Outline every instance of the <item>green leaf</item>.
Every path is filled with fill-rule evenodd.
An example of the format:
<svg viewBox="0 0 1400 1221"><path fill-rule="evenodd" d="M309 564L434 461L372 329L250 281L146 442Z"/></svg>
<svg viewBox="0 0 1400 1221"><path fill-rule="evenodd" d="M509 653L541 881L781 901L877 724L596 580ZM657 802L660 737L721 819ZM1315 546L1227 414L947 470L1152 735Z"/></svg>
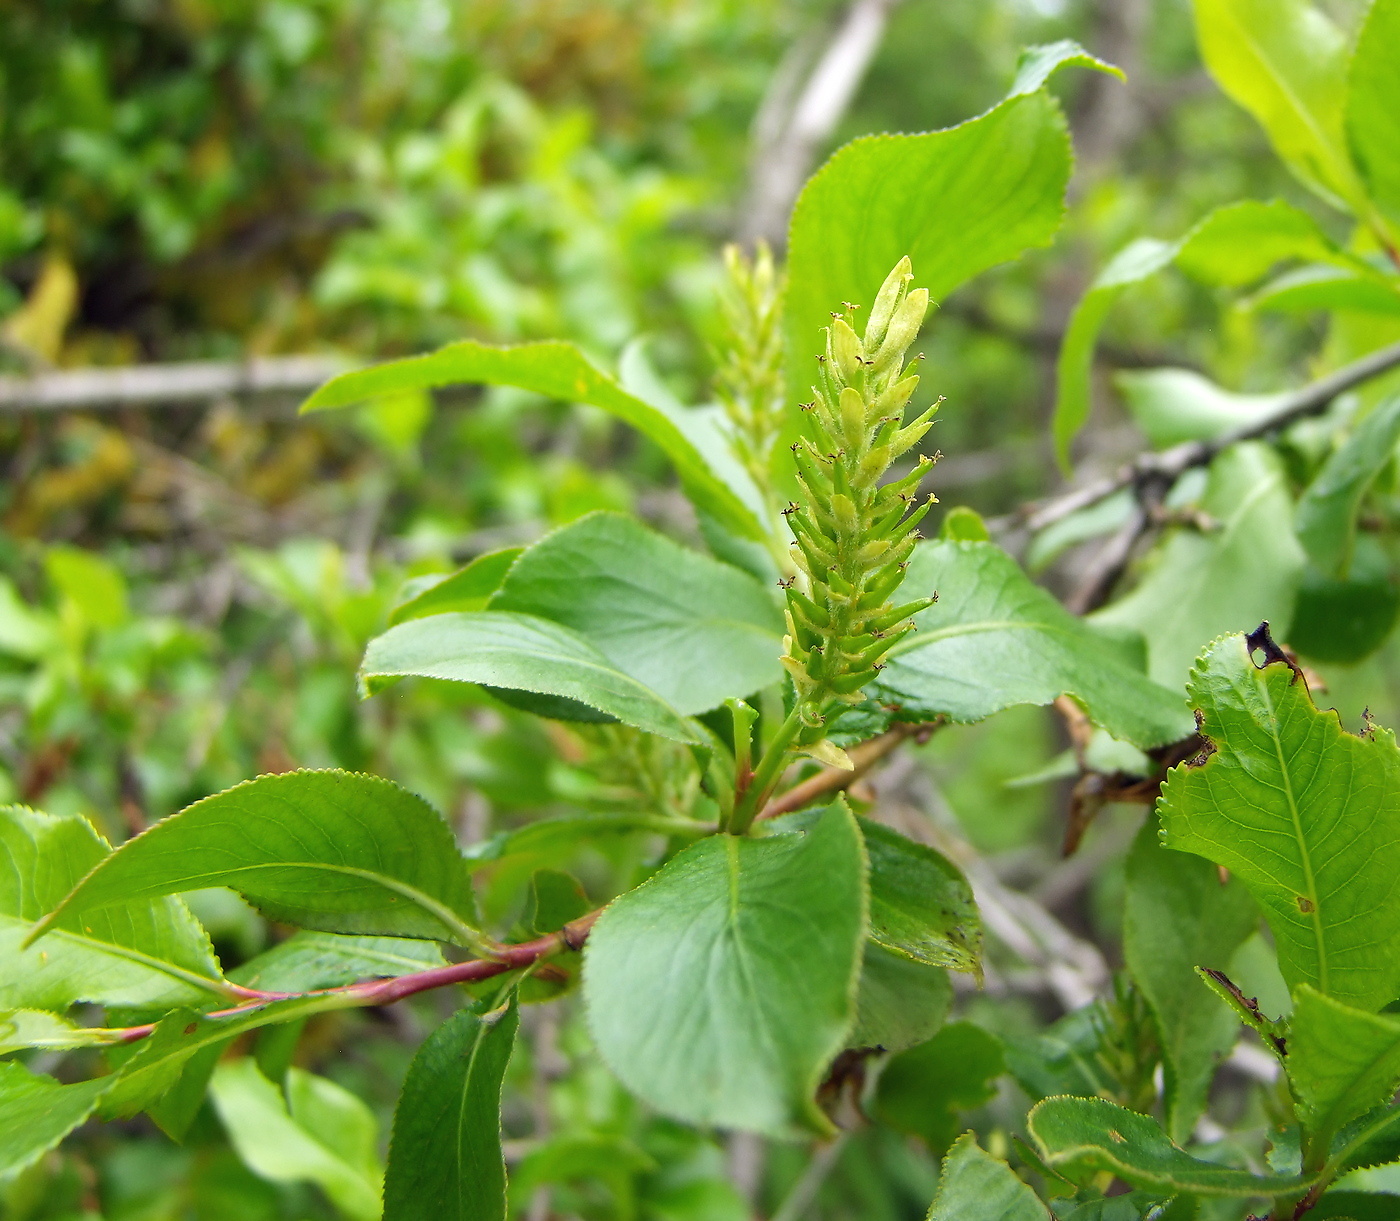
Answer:
<svg viewBox="0 0 1400 1221"><path fill-rule="evenodd" d="M400 975L446 964L441 951L435 942L402 938L343 935L302 930L239 967L229 977L245 987L272 992L300 992L337 987L362 980Z"/></svg>
<svg viewBox="0 0 1400 1221"><path fill-rule="evenodd" d="M121 1040L121 1032L98 1027L79 1026L49 1011L28 1009L0 1011L0 1055L24 1049L64 1050L115 1043Z"/></svg>
<svg viewBox="0 0 1400 1221"><path fill-rule="evenodd" d="M931 1040L892 1057L880 1075L874 1106L876 1117L896 1130L921 1137L936 1154L948 1148L958 1134L961 1113L982 1106L996 1096L996 1081L1007 1069L1001 1041L970 1022L955 1022L941 1029Z"/></svg>
<svg viewBox="0 0 1400 1221"><path fill-rule="evenodd" d="M1030 1187L1017 1178L1006 1163L984 1152L977 1144L974 1134L970 1132L958 1138L943 1161L938 1191L928 1215L928 1221L1048 1221L1051 1215Z"/></svg>
<svg viewBox="0 0 1400 1221"><path fill-rule="evenodd" d="M1126 963L1152 1010L1162 1042L1168 1133L1184 1145L1203 1111L1215 1069L1238 1037L1239 1020L1197 977L1197 966L1225 971L1235 951L1259 924L1259 913L1243 884L1235 877L1223 885L1217 871L1206 861L1161 848L1155 819L1149 818L1138 836L1128 859L1123 938Z"/></svg>
<svg viewBox="0 0 1400 1221"><path fill-rule="evenodd" d="M360 673L372 689L386 679L415 676L476 683L492 688L559 698L644 730L682 742L696 741L695 732L661 696L617 667L588 640L564 626L545 619L502 611L448 613L401 623L369 643ZM545 704L540 715L570 714L567 706L552 712Z"/></svg>
<svg viewBox="0 0 1400 1221"><path fill-rule="evenodd" d="M216 1067L232 1042L231 1037L207 1044L185 1061L170 1087L163 1095L146 1107L146 1112L155 1124L173 1141L182 1143L208 1094L211 1080Z"/></svg>
<svg viewBox="0 0 1400 1221"><path fill-rule="evenodd" d="M1371 200L1392 226L1392 238L1400 224L1400 102L1400 80L1395 69L1395 48L1400 45L1400 3L1395 0L1372 0L1350 61L1344 112L1345 128L1354 162Z"/></svg>
<svg viewBox="0 0 1400 1221"><path fill-rule="evenodd" d="M1301 259L1334 263L1354 275L1359 270L1372 274L1364 262L1338 249L1307 214L1283 202L1244 201L1214 209L1176 243L1144 238L1134 241L1111 259L1075 308L1057 361L1057 398L1052 429L1061 466L1067 465L1071 443L1090 415L1094 349L1103 324L1122 289L1146 279L1173 262L1194 277L1210 284L1240 286L1258 280L1280 261ZM1245 409L1257 405L1242 399L1235 404L1211 404Z"/></svg>
<svg viewBox="0 0 1400 1221"><path fill-rule="evenodd" d="M870 939L887 951L927 965L951 968L980 976L982 929L972 890L960 869L943 855L879 823L861 819L860 824L870 864Z"/></svg>
<svg viewBox="0 0 1400 1221"><path fill-rule="evenodd" d="M106 857L35 930L39 936L59 920L98 911L114 904L221 885L237 890L272 918L322 930L458 940L471 947L478 944L469 871L446 822L423 799L379 777L332 771L303 771L260 777L198 802L159 822Z"/></svg>
<svg viewBox="0 0 1400 1221"><path fill-rule="evenodd" d="M1338 248L1308 213L1281 200L1261 201L1248 200L1218 207L1188 233L1174 262L1186 274L1206 284L1239 287L1257 282L1278 264L1292 260L1327 263L1350 268L1364 268L1364 262Z"/></svg>
<svg viewBox="0 0 1400 1221"><path fill-rule="evenodd" d="M330 1081L295 1068L288 1070L285 1095L260 1072L253 1058L247 1057L219 1063L210 1086L213 1103L242 1162L259 1175L274 1182L312 1182L321 1188L341 1213L354 1221L378 1221L381 1210L381 1174L375 1150L377 1124L372 1113L359 1098Z"/></svg>
<svg viewBox="0 0 1400 1221"><path fill-rule="evenodd" d="M101 1078L65 1086L50 1077L31 1073L20 1064L3 1062L0 1066L0 1180L22 1170L60 1142L66 1135L89 1117L109 1081Z"/></svg>
<svg viewBox="0 0 1400 1221"><path fill-rule="evenodd" d="M1230 392L1197 373L1186 369L1163 368L1117 374L1114 380L1134 420L1155 448L1165 448L1190 440L1212 440L1235 429L1252 425L1276 411L1285 395L1246 395Z"/></svg>
<svg viewBox="0 0 1400 1221"><path fill-rule="evenodd" d="M1289 521L1293 512L1285 470L1275 453L1262 443L1248 443L1230 447L1213 462L1199 507L1218 527L1204 531L1186 525L1173 531L1149 559L1144 575L1132 591L1093 617L1094 623L1136 630L1148 641L1148 673L1157 683L1176 689L1183 683L1198 652L1214 637L1268 620L1284 640L1304 567L1304 555L1292 531L1279 525Z"/></svg>
<svg viewBox="0 0 1400 1221"><path fill-rule="evenodd" d="M939 592L940 601L914 619L918 628L892 649L872 693L883 703L898 705L906 719L946 716L958 722L978 721L1015 704L1048 704L1066 692L1086 707L1092 719L1115 736L1145 748L1180 739L1191 733L1191 719L1182 699L1124 663L1098 634L1064 609L1051 595L1030 581L1012 558L990 543L937 541L920 544L912 559L899 599Z"/></svg>
<svg viewBox="0 0 1400 1221"><path fill-rule="evenodd" d="M187 1004L228 992L205 932L179 899L161 898L125 902L81 915L74 913L62 916L42 945L22 948L35 927L91 869L109 855L109 846L86 819L79 816L53 816L16 806L0 807L0 1007L62 1010L79 1001L129 1007Z"/></svg>
<svg viewBox="0 0 1400 1221"><path fill-rule="evenodd" d="M1347 577L1356 540L1357 518L1363 497L1378 473L1391 461L1400 435L1400 395L1391 396L1368 413L1329 457L1298 501L1294 520L1295 532L1314 565L1326 576Z"/></svg>
<svg viewBox="0 0 1400 1221"><path fill-rule="evenodd" d="M713 471L677 422L656 406L629 394L613 379L599 370L571 343L555 341L498 347L463 339L431 354L390 362L337 376L317 390L301 408L305 412L344 406L389 393L467 383L517 386L565 402L587 403L612 413L653 441L671 460L690 499L741 537L763 538L763 527L735 493Z"/></svg>
<svg viewBox="0 0 1400 1221"><path fill-rule="evenodd" d="M1014 80L1007 97L1014 97L1034 93L1047 83L1051 75L1061 67L1074 66L1097 70L1116 77L1123 82L1127 78L1121 69L1091 54L1075 41L1065 39L1053 43L1027 47L1020 53Z"/></svg>
<svg viewBox="0 0 1400 1221"><path fill-rule="evenodd" d="M636 1191L635 1181L640 1175L655 1174L658 1169L657 1161L626 1137L606 1134L564 1132L550 1138L529 1152L511 1172L510 1192L516 1200L528 1201L534 1192L546 1184L600 1183L610 1191L617 1208L625 1216L629 1210L628 1204ZM669 1214L662 1214L663 1221L669 1221Z"/></svg>
<svg viewBox="0 0 1400 1221"><path fill-rule="evenodd" d="M1215 642L1193 669L1188 689L1215 751L1203 766L1175 767L1162 790L1161 812L1166 846L1206 857L1240 877L1265 912L1277 946L1280 970L1292 990L1305 983L1345 1003L1373 1011L1400 995L1400 905L1389 848L1400 838L1400 755L1391 732L1378 729L1370 739L1345 734L1334 711L1315 709L1304 680L1283 660L1256 667L1244 637L1234 636Z"/></svg>
<svg viewBox="0 0 1400 1221"><path fill-rule="evenodd" d="M453 1015L424 1042L410 1066L396 1111L385 1185L385 1221L504 1221L506 1214L506 1174L501 1148L501 1090L519 1022L518 1006L513 1000L507 1009L483 1014L464 1009Z"/></svg>
<svg viewBox="0 0 1400 1221"><path fill-rule="evenodd" d="M162 1018L152 1033L136 1043L134 1052L105 1080L108 1086L100 1101L103 1118L127 1118L152 1107L180 1084L182 1076L192 1063L198 1063L212 1045L226 1046L234 1036L266 1026L293 1021L316 1013L354 1006L354 998L334 994L292 998L243 1009L225 1016L204 1016L189 1010L175 1009Z"/></svg>
<svg viewBox="0 0 1400 1221"><path fill-rule="evenodd" d="M1211 1197L1275 1196L1304 1189L1311 1180L1297 1176L1256 1176L1248 1171L1197 1159L1176 1146L1153 1119L1104 1100L1061 1096L1045 1099L1033 1108L1027 1118L1027 1126L1046 1164L1075 1182L1086 1182L1101 1172L1113 1173L1131 1186Z"/></svg>
<svg viewBox="0 0 1400 1221"><path fill-rule="evenodd" d="M1303 984L1295 990L1286 1066L1315 1165L1320 1165L1330 1152L1334 1137L1350 1122L1393 1098L1400 1081L1400 1019L1356 1009Z"/></svg>
<svg viewBox="0 0 1400 1221"><path fill-rule="evenodd" d="M807 183L794 208L790 224L786 318L790 391L805 399L829 311L844 300L870 308L888 270L907 254L912 260L917 280L937 303L968 279L1033 247L1046 245L1061 225L1072 156L1064 117L1055 101L1040 90L1008 99L985 114L946 130L914 135L879 135L860 138L839 149Z"/></svg>
<svg viewBox="0 0 1400 1221"><path fill-rule="evenodd" d="M847 1047L858 1049L880 1048L888 1052L896 1052L925 1042L935 1035L946 1019L954 997L946 971L889 951L874 941L866 941L857 995L855 1023L846 1040Z"/></svg>
<svg viewBox="0 0 1400 1221"><path fill-rule="evenodd" d="M1087 420L1090 411L1093 352L1098 334L1121 290L1129 285L1140 282L1170 264L1180 245L1149 238L1139 238L1116 254L1098 274L1073 311L1057 360L1057 386L1053 430L1057 457L1063 471L1070 471L1070 445Z"/></svg>
<svg viewBox="0 0 1400 1221"><path fill-rule="evenodd" d="M587 913L593 906L579 882L567 872L546 868L535 871L531 878L526 912L522 922L536 935L544 935L559 930L565 925Z"/></svg>
<svg viewBox="0 0 1400 1221"><path fill-rule="evenodd" d="M1244 302L1250 309L1294 313L1338 310L1394 316L1400 314L1400 280L1367 271L1363 272L1323 265L1311 265L1290 270L1263 285Z"/></svg>
<svg viewBox="0 0 1400 1221"><path fill-rule="evenodd" d="M621 671L646 686L683 715L695 715L779 681L783 622L774 597L754 578L736 568L676 544L630 518L614 513L592 513L550 534L524 552L490 602L490 609L548 619L578 633Z"/></svg>
<svg viewBox="0 0 1400 1221"><path fill-rule="evenodd" d="M1400 1221L1400 1198L1395 1195L1357 1191L1333 1191L1326 1192L1307 1214L1309 1221Z"/></svg>
<svg viewBox="0 0 1400 1221"><path fill-rule="evenodd" d="M1356 536L1346 578L1328 577L1310 566L1304 574L1297 596L1288 642L1299 654L1320 661L1348 664L1358 662L1378 649L1389 635L1400 612L1400 588L1391 559L1383 543L1370 533Z"/></svg>
<svg viewBox="0 0 1400 1221"><path fill-rule="evenodd" d="M524 547L510 547L483 554L457 572L442 578L418 578L414 580L427 584L407 583L405 588L411 592L389 613L388 622L390 626L409 620L452 611L476 611L483 610L504 579L512 564L524 551Z"/></svg>
<svg viewBox="0 0 1400 1221"><path fill-rule="evenodd" d="M1009 1070L1026 1093L1035 1100L1061 1093L1071 1093L1089 1096L1114 1092L1114 1084L1104 1064L1102 1054L1105 1031L1104 1015L1099 1005L1091 1004L1065 1014L1047 1029L1029 1037L1009 1037L1006 1041L1006 1057Z"/></svg>
<svg viewBox="0 0 1400 1221"><path fill-rule="evenodd" d="M1197 34L1203 60L1223 91L1259 121L1280 157L1303 183L1333 204L1356 206L1361 194L1342 131L1347 47L1343 34L1309 0L1194 0Z"/></svg>
<svg viewBox="0 0 1400 1221"><path fill-rule="evenodd" d="M48 548L44 556L45 573L61 597L73 606L87 623L97 628L114 628L128 617L127 590L124 576L109 560L91 551L61 543Z"/></svg>
<svg viewBox="0 0 1400 1221"><path fill-rule="evenodd" d="M713 835L682 851L642 886L614 901L595 925L585 950L584 991L590 1030L603 1058L628 1088L659 1111L690 1123L740 1128L777 1136L832 1129L812 1098L818 1082L851 1028L868 904L864 852L859 829L840 800L804 829L758 838Z"/></svg>

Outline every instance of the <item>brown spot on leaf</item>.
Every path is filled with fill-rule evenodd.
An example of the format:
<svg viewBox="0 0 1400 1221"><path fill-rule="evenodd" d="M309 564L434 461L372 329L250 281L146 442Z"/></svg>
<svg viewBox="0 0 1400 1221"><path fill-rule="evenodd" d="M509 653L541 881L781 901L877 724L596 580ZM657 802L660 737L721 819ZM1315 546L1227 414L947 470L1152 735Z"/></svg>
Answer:
<svg viewBox="0 0 1400 1221"><path fill-rule="evenodd" d="M1316 910L1315 905L1307 896L1297 895L1296 900L1299 910L1304 914L1310 914Z"/></svg>

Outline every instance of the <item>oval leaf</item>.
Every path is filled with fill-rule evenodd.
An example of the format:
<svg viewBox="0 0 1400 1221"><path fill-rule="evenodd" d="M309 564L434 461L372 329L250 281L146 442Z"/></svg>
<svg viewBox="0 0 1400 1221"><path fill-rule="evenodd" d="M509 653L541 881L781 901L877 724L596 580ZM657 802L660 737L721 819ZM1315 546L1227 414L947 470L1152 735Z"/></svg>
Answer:
<svg viewBox="0 0 1400 1221"><path fill-rule="evenodd" d="M1400 755L1391 732L1377 729L1371 739L1345 734L1334 711L1316 709L1301 675L1280 659L1256 668L1245 637L1232 635L1211 646L1193 670L1188 689L1215 751L1203 765L1173 768L1163 788L1160 806L1166 846L1203 856L1239 876L1265 911L1278 950L1279 966L1290 987L1305 983L1350 1005L1374 1011L1400 994L1400 890L1395 884L1393 845L1400 840Z"/></svg>
<svg viewBox="0 0 1400 1221"><path fill-rule="evenodd" d="M106 857L36 929L36 937L64 918L127 902L218 885L237 890L273 918L320 930L456 940L478 946L469 870L446 823L423 799L381 778L335 771L304 771L258 778L203 800L159 822Z"/></svg>
<svg viewBox="0 0 1400 1221"><path fill-rule="evenodd" d="M318 389L301 408L305 412L345 406L382 395L459 384L512 385L566 402L586 403L600 408L623 420L656 443L673 463L690 499L734 532L746 538L764 538L763 529L750 510L712 470L679 426L663 410L626 392L616 381L599 370L571 343L555 341L500 347L463 339L428 355L399 360L339 375Z"/></svg>
<svg viewBox="0 0 1400 1221"><path fill-rule="evenodd" d="M1060 1096L1044 1099L1031 1110L1026 1123L1047 1166L1074 1181L1083 1183L1106 1171L1134 1186L1195 1195L1233 1197L1274 1196L1306 1188L1310 1180L1300 1176L1257 1176L1247 1171L1194 1158L1174 1144L1153 1119L1101 1099Z"/></svg>
<svg viewBox="0 0 1400 1221"><path fill-rule="evenodd" d="M502 611L445 613L401 623L369 643L360 673L371 688L386 679L413 676L458 681L572 701L633 726L684 743L697 738L682 716L655 692L620 669L586 639L563 625L533 616Z"/></svg>
<svg viewBox="0 0 1400 1221"><path fill-rule="evenodd" d="M1066 611L1049 593L1032 583L1012 558L990 543L940 540L919 545L898 599L940 592L939 602L915 618L918 629L895 646L873 690L881 702L900 706L905 718L946 716L958 722L978 721L1015 704L1048 704L1066 692L1082 702L1094 722L1118 737L1145 748L1187 737L1193 727L1184 701L1120 659L1102 637Z"/></svg>
<svg viewBox="0 0 1400 1221"><path fill-rule="evenodd" d="M757 580L736 568L683 547L621 514L600 512L587 515L539 540L518 559L491 601L490 609L547 618L580 634L619 669L651 689L681 714L694 715L779 681L782 620L775 601Z"/></svg>
<svg viewBox="0 0 1400 1221"><path fill-rule="evenodd" d="M584 987L590 1030L604 1059L629 1089L662 1112L688 1122L745 1129L780 1136L832 1129L812 1098L824 1069L841 1047L852 1022L867 907L864 853L857 825L842 801L828 808L807 830L754 838L714 835L681 852L644 885L614 901L593 928L585 954Z"/></svg>
<svg viewBox="0 0 1400 1221"><path fill-rule="evenodd" d="M519 1022L515 1001L501 1013L481 1014L464 1008L451 1017L424 1042L410 1066L397 1109L385 1183L384 1221L503 1221L506 1216L506 1174L501 1148L501 1090Z"/></svg>
<svg viewBox="0 0 1400 1221"><path fill-rule="evenodd" d="M180 899L156 897L115 904L96 911L55 916L53 929L42 946L24 947L38 920L52 912L71 889L111 852L108 843L80 815L54 816L20 807L0 807L0 1007L62 1010L79 1001L119 1006L190 1004L228 992L206 933Z"/></svg>

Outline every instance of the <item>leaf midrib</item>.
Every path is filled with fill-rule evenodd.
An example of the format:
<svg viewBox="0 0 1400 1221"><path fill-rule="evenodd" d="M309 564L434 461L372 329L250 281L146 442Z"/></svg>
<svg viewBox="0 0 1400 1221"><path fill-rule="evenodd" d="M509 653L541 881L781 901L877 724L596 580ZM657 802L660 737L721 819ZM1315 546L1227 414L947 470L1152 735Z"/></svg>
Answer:
<svg viewBox="0 0 1400 1221"><path fill-rule="evenodd" d="M195 890L204 888L201 884L218 885L221 878L226 879L232 875L268 869L304 869L319 870L362 878L401 895L432 915L467 946L475 946L481 941L479 932L466 923L452 909L415 887L370 870L311 861L277 861L247 864L181 879L181 890ZM132 896L126 896L77 910L89 910L127 901ZM42 927L42 923L36 928L40 936L54 926ZM63 912L62 904L49 919ZM38 938L31 933L30 944ZM136 897L159 897L143 895Z"/></svg>
<svg viewBox="0 0 1400 1221"><path fill-rule="evenodd" d="M1284 753L1277 714L1268 685L1267 670L1257 673L1254 680L1267 710L1269 731L1282 779L1282 790L1286 798L1303 869L1308 898L1312 908L1310 913L1317 949L1319 991L1328 993L1328 962L1321 918L1321 907L1308 845L1304 836L1300 811L1294 790L1291 773Z"/></svg>
<svg viewBox="0 0 1400 1221"><path fill-rule="evenodd" d="M1230 21L1241 41L1279 90L1294 112L1313 136L1322 155L1323 164L1330 170L1338 170L1337 158L1326 133L1321 126L1320 121L1295 92L1284 75L1275 70L1274 62L1252 35L1247 25L1236 20ZM1332 183L1323 183L1328 190L1336 189Z"/></svg>

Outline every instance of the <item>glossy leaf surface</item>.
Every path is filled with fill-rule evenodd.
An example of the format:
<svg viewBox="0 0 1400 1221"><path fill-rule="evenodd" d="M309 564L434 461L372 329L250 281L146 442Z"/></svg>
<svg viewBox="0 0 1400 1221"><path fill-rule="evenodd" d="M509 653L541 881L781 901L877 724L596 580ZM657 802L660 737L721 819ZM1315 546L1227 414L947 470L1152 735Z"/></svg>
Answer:
<svg viewBox="0 0 1400 1221"><path fill-rule="evenodd" d="M888 655L888 665L872 688L882 702L898 705L906 718L945 715L959 722L977 721L1015 704L1048 704L1066 692L1085 705L1091 718L1116 736L1145 747L1178 739L1190 733L1191 721L1183 700L1126 664L1100 636L1066 611L1049 593L1032 583L1011 557L990 543L938 541L917 548L898 598L907 598L939 592L939 602L916 617L918 631L905 637Z"/></svg>
<svg viewBox="0 0 1400 1221"><path fill-rule="evenodd" d="M344 406L386 394L458 384L487 384L515 386L566 402L589 403L618 417L657 444L672 462L692 500L742 537L761 537L761 526L732 490L712 470L675 421L659 408L626 392L616 381L596 368L573 343L541 342L502 348L464 339L428 355L399 360L340 375L325 384L303 404L303 412Z"/></svg>
<svg viewBox="0 0 1400 1221"><path fill-rule="evenodd" d="M1393 228L1392 233L1400 229L1400 159L1395 152L1400 146L1400 77L1396 71L1396 47L1400 45L1400 4L1395 0L1372 0L1349 65L1345 117L1346 132L1356 167L1370 197Z"/></svg>
<svg viewBox="0 0 1400 1221"><path fill-rule="evenodd" d="M1400 994L1400 886L1389 850L1400 838L1400 755L1391 732L1378 729L1370 740L1345 734L1334 711L1316 709L1303 680L1281 660L1257 668L1241 635L1214 643L1193 671L1188 689L1215 751L1203 765L1174 768L1163 788L1161 812L1167 847L1193 852L1227 868L1244 882L1266 914L1277 946L1280 969L1292 989L1306 983L1344 1003L1375 1010Z"/></svg>
<svg viewBox="0 0 1400 1221"><path fill-rule="evenodd" d="M585 960L584 989L590 1029L602 1056L627 1087L661 1112L695 1123L746 1129L776 1135L831 1129L812 1099L819 1079L851 1027L867 910L866 864L858 827L843 803L837 803L804 829L756 838L714 835L681 852L646 883L612 902L590 934Z"/></svg>
<svg viewBox="0 0 1400 1221"><path fill-rule="evenodd" d="M805 398L830 310L846 300L869 308L889 268L907 254L912 260L919 281L936 303L974 275L1049 241L1061 224L1072 157L1064 118L1057 104L1043 90L1010 98L985 114L950 129L915 135L869 135L843 146L808 181L793 210L789 234L787 323L790 391Z"/></svg>
<svg viewBox="0 0 1400 1221"><path fill-rule="evenodd" d="M1360 193L1342 132L1347 48L1343 33L1309 0L1194 0L1198 42L1204 62L1225 93L1255 117L1288 167L1307 185L1332 201L1354 201Z"/></svg>
<svg viewBox="0 0 1400 1221"><path fill-rule="evenodd" d="M885 950L924 964L980 974L982 930L972 890L961 870L943 855L879 823L861 819L860 824L870 864L870 939Z"/></svg>
<svg viewBox="0 0 1400 1221"><path fill-rule="evenodd" d="M680 714L655 692L620 669L582 635L550 620L502 611L444 613L401 623L370 642L360 673L372 687L387 679L414 676L466 682L571 701L632 726L680 741L693 741L694 733Z"/></svg>
<svg viewBox="0 0 1400 1221"><path fill-rule="evenodd" d="M306 772L261 777L196 803L122 845L86 877L45 924L119 903L215 886L230 886L275 918L322 930L476 941L474 907L468 869L444 820L422 798L378 777L334 771Z"/></svg>
<svg viewBox="0 0 1400 1221"><path fill-rule="evenodd" d="M681 546L631 519L615 513L593 513L556 531L529 548L514 565L490 603L491 609L548 619L574 631L598 649L618 669L648 687L684 716L702 712L780 680L782 619L773 596L752 577L738 569Z"/></svg>
<svg viewBox="0 0 1400 1221"><path fill-rule="evenodd" d="M501 1150L501 1089L520 1018L514 1002L505 1010L484 1015L469 1009L458 1010L424 1042L411 1064L397 1108L385 1184L385 1221L504 1221L506 1214L506 1172Z"/></svg>
<svg viewBox="0 0 1400 1221"><path fill-rule="evenodd" d="M479 556L463 568L439 580L435 578L399 603L389 614L388 621L390 626L409 620L452 611L472 611L483 610L504 579L511 565L525 551L521 546L493 551Z"/></svg>
<svg viewBox="0 0 1400 1221"><path fill-rule="evenodd" d="M366 979L394 976L445 964L440 947L432 941L398 938L348 935L300 930L230 973L233 980L246 987L273 992L293 992L335 987Z"/></svg>

